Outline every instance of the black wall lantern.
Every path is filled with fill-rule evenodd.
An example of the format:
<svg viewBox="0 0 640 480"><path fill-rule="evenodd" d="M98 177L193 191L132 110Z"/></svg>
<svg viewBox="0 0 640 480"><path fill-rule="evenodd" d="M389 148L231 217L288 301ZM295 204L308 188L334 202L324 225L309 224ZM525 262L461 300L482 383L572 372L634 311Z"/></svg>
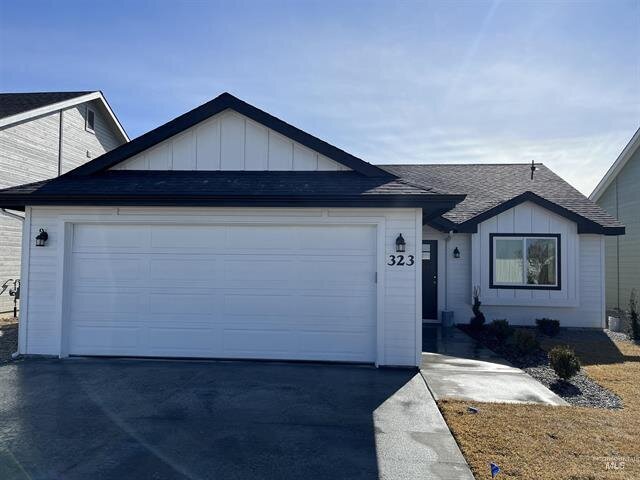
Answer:
<svg viewBox="0 0 640 480"><path fill-rule="evenodd" d="M458 247L454 247L456 248L453 251L453 257L457 259L460 258L460 251Z"/></svg>
<svg viewBox="0 0 640 480"><path fill-rule="evenodd" d="M36 242L36 246L37 246L41 247L46 245L45 244L48 238L48 234L45 230L41 228L39 231L39 234L35 237Z"/></svg>
<svg viewBox="0 0 640 480"><path fill-rule="evenodd" d="M396 240L396 252L400 253L405 252L405 250L406 244L404 239L401 234L399 234Z"/></svg>

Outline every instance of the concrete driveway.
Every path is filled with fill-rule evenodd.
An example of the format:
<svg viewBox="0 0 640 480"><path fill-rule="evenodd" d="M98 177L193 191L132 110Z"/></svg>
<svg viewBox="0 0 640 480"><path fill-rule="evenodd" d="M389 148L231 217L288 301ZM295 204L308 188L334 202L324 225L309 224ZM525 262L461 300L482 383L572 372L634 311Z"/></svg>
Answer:
<svg viewBox="0 0 640 480"><path fill-rule="evenodd" d="M0 477L4 479L227 479L327 479L422 478L473 479L421 376L414 371L352 366L242 362L197 362L91 359L45 360L28 359L0 367Z"/></svg>

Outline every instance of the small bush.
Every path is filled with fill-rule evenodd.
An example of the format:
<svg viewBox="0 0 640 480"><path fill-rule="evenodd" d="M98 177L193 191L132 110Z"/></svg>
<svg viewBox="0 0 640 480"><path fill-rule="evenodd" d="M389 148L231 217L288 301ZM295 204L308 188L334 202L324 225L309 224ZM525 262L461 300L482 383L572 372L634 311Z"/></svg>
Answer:
<svg viewBox="0 0 640 480"><path fill-rule="evenodd" d="M536 324L540 332L548 336L554 336L558 334L560 330L560 321L548 318L542 318L540 319L536 319Z"/></svg>
<svg viewBox="0 0 640 480"><path fill-rule="evenodd" d="M509 338L513 333L513 327L511 327L506 319L495 319L489 326L490 332L495 336L497 340L503 342Z"/></svg>
<svg viewBox="0 0 640 480"><path fill-rule="evenodd" d="M480 288L476 285L473 290L473 303L472 310L475 316L470 319L470 325L473 329L480 330L484 326L485 322L485 316L480 310L481 303L480 298Z"/></svg>
<svg viewBox="0 0 640 480"><path fill-rule="evenodd" d="M556 346L550 350L548 355L550 364L558 376L566 381L578 373L580 369L580 363L578 358L573 350L567 346Z"/></svg>
<svg viewBox="0 0 640 480"><path fill-rule="evenodd" d="M513 344L515 348L519 353L524 355L532 353L539 348L539 344L535 334L529 331L519 329L514 332L513 337Z"/></svg>

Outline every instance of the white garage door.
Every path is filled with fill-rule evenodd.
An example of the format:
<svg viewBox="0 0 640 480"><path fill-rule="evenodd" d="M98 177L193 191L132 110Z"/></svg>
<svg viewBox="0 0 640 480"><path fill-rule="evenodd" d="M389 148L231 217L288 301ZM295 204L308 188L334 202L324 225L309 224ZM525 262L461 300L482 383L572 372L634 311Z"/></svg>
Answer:
<svg viewBox="0 0 640 480"><path fill-rule="evenodd" d="M372 362L375 358L376 329L375 272L376 230L371 226L291 226L101 225L79 224L74 226L70 274L70 295L67 325L69 353L78 355L108 355L326 360Z"/></svg>

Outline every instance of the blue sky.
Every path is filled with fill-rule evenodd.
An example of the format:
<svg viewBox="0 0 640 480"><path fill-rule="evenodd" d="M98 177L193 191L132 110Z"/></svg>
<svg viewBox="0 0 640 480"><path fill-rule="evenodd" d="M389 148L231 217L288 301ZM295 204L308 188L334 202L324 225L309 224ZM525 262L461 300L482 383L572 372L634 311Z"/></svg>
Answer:
<svg viewBox="0 0 640 480"><path fill-rule="evenodd" d="M132 138L218 95L225 90L372 163L404 163L543 162L588 195L640 124L640 0L572 1L379 1L343 0L301 1L61 1L41 2L0 0L0 88L3 92L102 89Z"/></svg>

